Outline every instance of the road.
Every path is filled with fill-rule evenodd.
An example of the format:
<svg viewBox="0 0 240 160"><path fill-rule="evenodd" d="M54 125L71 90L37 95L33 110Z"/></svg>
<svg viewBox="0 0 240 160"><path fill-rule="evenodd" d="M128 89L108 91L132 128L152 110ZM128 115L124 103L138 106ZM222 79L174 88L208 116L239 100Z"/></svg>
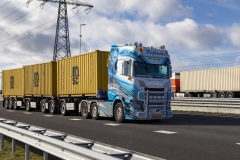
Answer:
<svg viewBox="0 0 240 160"><path fill-rule="evenodd" d="M44 114L38 111L28 112L24 110L7 110L2 107L2 102L0 102L0 117L14 120L46 128L63 132L77 136L112 145L124 148L170 160L184 160L189 159L200 160L204 159L223 160L229 159L234 160L238 160L240 156L240 117L233 117L208 115L195 115L178 113L174 115L174 117L168 120L156 121L127 121L126 123L120 124L116 123L113 119L106 118L102 118L99 120L83 119L77 115L67 116Z"/></svg>

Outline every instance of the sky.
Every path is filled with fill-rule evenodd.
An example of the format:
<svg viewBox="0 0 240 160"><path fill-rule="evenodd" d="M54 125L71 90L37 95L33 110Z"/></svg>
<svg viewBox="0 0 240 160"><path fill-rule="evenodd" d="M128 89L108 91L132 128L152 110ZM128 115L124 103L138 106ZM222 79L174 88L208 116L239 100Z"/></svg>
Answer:
<svg viewBox="0 0 240 160"><path fill-rule="evenodd" d="M83 6L72 11L73 5L68 5L69 30L71 53L72 56L80 54L80 24L87 24L81 27L81 53L97 50L109 51L112 44L133 44L136 42L141 43L147 47L158 47L164 44L170 55L173 72L225 67L240 66L240 0L126 0L82 0L84 1L74 0L81 2L88 3L94 6L86 16ZM39 8L42 2L34 0L26 7L27 0L0 0L0 71L7 69L19 68L25 65L47 62L53 60L53 56L57 17L58 11L58 4L49 2L45 4L43 9Z"/></svg>

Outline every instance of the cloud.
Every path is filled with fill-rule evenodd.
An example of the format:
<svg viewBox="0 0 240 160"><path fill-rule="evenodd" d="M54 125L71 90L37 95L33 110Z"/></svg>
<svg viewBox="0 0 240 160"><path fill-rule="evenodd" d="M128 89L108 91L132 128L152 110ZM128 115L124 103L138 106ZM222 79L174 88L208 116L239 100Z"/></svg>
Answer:
<svg viewBox="0 0 240 160"><path fill-rule="evenodd" d="M176 58L192 56L199 54L199 52L209 52L209 50L217 52L231 37L231 41L234 45L239 46L239 34L235 36L239 26L237 25L228 30L224 30L213 25L207 24L199 24L196 20L192 19L193 8L188 6L183 6L180 0L150 0L146 2L146 0L133 0L129 1L113 0L106 0L98 1L88 0L88 3L95 5L88 15L82 13L72 19L71 17L76 15L68 8L70 40L71 52L72 56L79 54L79 27L82 22L87 25L82 27L82 53L97 50L105 50L109 51L112 44L122 44L140 42L145 46L151 46L158 47L162 45L166 46L170 53L176 53ZM0 70L20 67L24 65L46 62L52 60L54 46L55 32L55 27L48 30L44 29L56 24L57 10L57 6L47 2L44 8L50 8L28 20L4 31L0 30L1 41L2 41L31 30L31 31L17 38L7 42L13 42L28 35L43 31L42 33L34 35L30 38L4 46L1 45L6 43L0 43L0 58L3 62L0 62ZM23 8L15 18L32 10L40 5L39 1L31 2L29 8ZM25 2L18 1L12 5L15 9L24 4ZM196 64L204 64L195 60L188 60L187 64L191 65ZM6 19L1 25L7 26L11 20ZM33 29L47 22L52 19L54 20L34 30ZM5 10L0 10L1 15L10 8L5 7ZM41 11L39 7L35 12L30 14L29 16ZM173 61L175 66L181 61ZM182 60L181 63L186 64L185 60Z"/></svg>
<svg viewBox="0 0 240 160"><path fill-rule="evenodd" d="M87 2L94 4L94 9L93 7L94 12L105 15L106 16L111 16L114 20L114 16L118 17L122 16L126 18L130 15L136 19L140 19L145 18L145 20L153 21L164 20L175 20L180 17L187 17L192 16L192 12L193 8L188 6L184 6L181 4L181 0L147 0L149 1L143 0L135 0L127 1L117 0L111 1L107 0L97 1L90 0Z"/></svg>
<svg viewBox="0 0 240 160"><path fill-rule="evenodd" d="M203 25L197 24L194 20L187 18L183 20L184 21L170 23L166 25L167 36L172 38L171 42L169 42L175 45L173 46L182 47L188 49L199 49L204 50L208 49L213 49L217 47L223 43L224 35L224 34L221 30L216 28L212 25L208 24Z"/></svg>
<svg viewBox="0 0 240 160"><path fill-rule="evenodd" d="M235 24L227 31L229 31L228 34L229 37L233 45L234 45L239 48L240 48L240 24Z"/></svg>

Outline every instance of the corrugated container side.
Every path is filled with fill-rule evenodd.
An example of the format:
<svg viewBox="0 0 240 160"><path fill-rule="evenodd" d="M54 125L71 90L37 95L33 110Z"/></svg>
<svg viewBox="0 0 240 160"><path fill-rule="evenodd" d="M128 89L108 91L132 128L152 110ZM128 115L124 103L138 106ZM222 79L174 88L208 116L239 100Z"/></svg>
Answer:
<svg viewBox="0 0 240 160"><path fill-rule="evenodd" d="M107 91L108 76L107 72L107 61L110 53L108 52L100 51L96 50L98 51L91 52L68 58L57 61L58 91L58 96L62 97L73 96L83 96L81 95L90 96L97 96L98 89L102 89L103 91Z"/></svg>
<svg viewBox="0 0 240 160"><path fill-rule="evenodd" d="M57 71L57 63L55 62L47 62L49 63L44 63L26 66L24 66L25 74L24 72L25 84L25 96L43 97L47 97L56 96L57 90L57 75L56 77Z"/></svg>
<svg viewBox="0 0 240 160"><path fill-rule="evenodd" d="M239 91L240 89L239 79L240 77L240 67L232 67L228 68L222 68L205 70L189 71L182 71L180 74L180 87L182 92L195 92L212 91L216 91L214 90L221 91Z"/></svg>
<svg viewBox="0 0 240 160"><path fill-rule="evenodd" d="M24 96L24 72L23 68L18 68L20 69L4 70L2 72L2 87L3 97L16 97L23 98Z"/></svg>

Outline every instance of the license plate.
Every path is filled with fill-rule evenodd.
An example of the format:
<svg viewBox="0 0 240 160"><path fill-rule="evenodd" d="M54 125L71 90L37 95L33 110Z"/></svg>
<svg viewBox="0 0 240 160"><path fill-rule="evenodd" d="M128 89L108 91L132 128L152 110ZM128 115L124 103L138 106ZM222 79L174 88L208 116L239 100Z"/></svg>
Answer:
<svg viewBox="0 0 240 160"><path fill-rule="evenodd" d="M153 114L153 118L161 118L161 114Z"/></svg>

